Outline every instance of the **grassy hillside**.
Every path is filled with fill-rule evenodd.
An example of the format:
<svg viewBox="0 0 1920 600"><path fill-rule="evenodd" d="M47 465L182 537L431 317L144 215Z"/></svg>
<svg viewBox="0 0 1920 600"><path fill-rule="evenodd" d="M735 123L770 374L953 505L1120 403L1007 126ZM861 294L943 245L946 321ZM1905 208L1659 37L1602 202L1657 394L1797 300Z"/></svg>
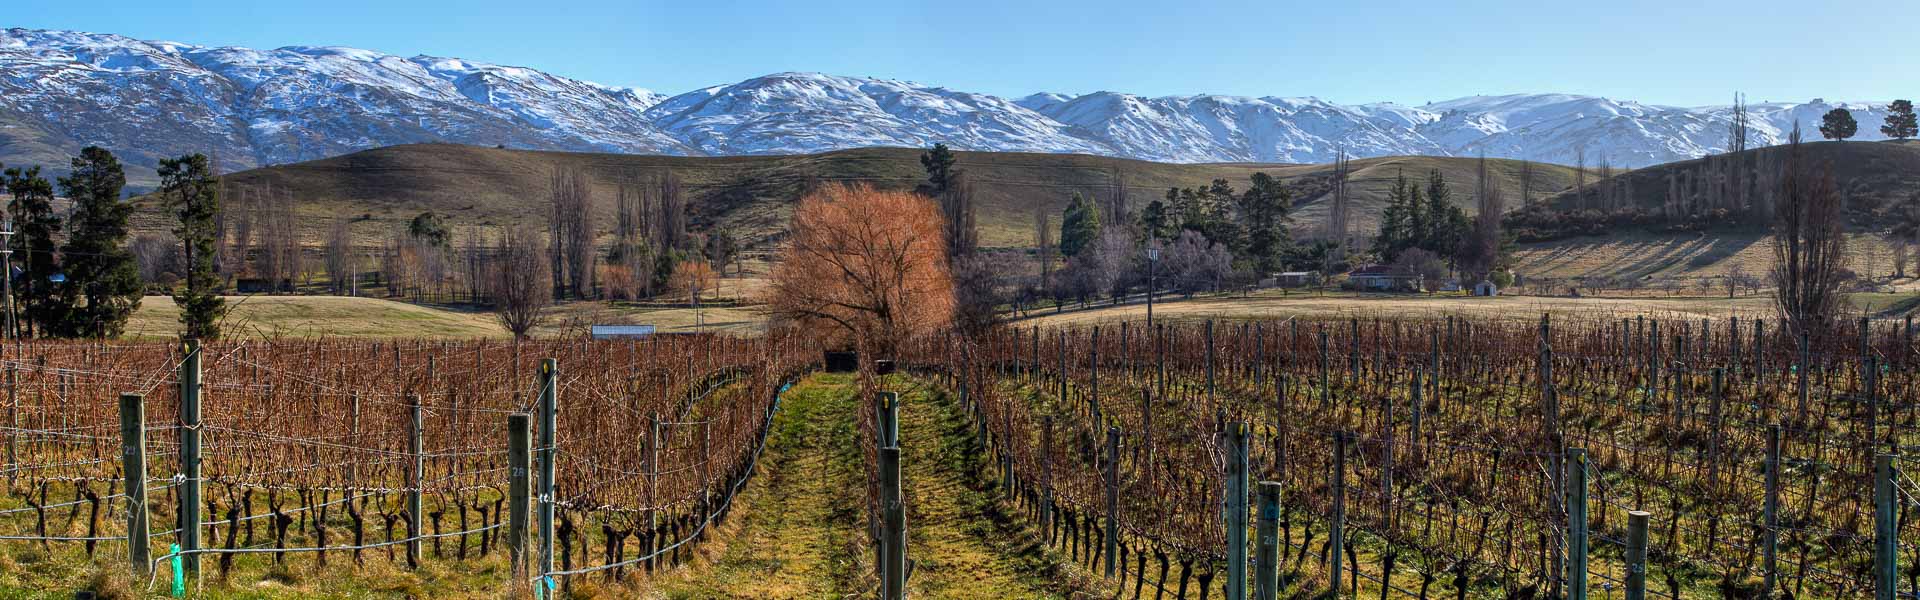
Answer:
<svg viewBox="0 0 1920 600"><path fill-rule="evenodd" d="M499 225L519 221L546 222L548 177L556 167L580 168L592 177L597 209L609 215L618 187L671 171L681 179L695 214L695 228L727 227L762 245L781 234L796 198L809 182L865 182L884 187L909 188L924 178L917 148L873 148L808 155L733 157L687 157L523 151L441 144L393 146L304 163L249 170L228 176L231 187L282 192L297 200L306 243L317 246L331 218L356 218L355 234L368 241L397 228L418 213L429 210L451 216L454 225ZM1127 204L1137 209L1176 186L1193 188L1222 177L1243 189L1252 173L1263 171L1286 180L1297 189L1296 228L1314 232L1326 212L1327 165L1236 164L1169 164L1081 155L961 152L958 166L970 173L981 196L978 217L986 246L1031 246L1035 207L1057 214L1075 191L1107 198L1117 180L1124 180ZM1390 157L1354 161L1355 231L1371 231L1394 175L1422 176L1430 169L1440 168L1461 192L1456 200L1468 205L1475 160L1462 158ZM1570 168L1540 165L1535 180L1535 194L1567 189L1573 180ZM170 217L151 202L144 202L135 226L148 230L167 229ZM1519 162L1494 160L1494 169L1512 191ZM602 217L601 228L611 227L611 216Z"/></svg>
<svg viewBox="0 0 1920 600"><path fill-rule="evenodd" d="M1910 208L1920 207L1920 140L1873 142L1806 142L1802 147L1806 158L1814 164L1831 166L1835 181L1846 198L1852 228L1859 230L1880 230L1886 228L1888 216ZM1556 209L1567 210L1590 207L1596 189L1610 184L1630 188L1630 205L1657 214L1669 197L1672 178L1684 182L1690 177L1701 177L1709 159L1704 158L1652 166L1619 174L1603 183L1594 178L1585 199L1570 191L1554 195L1548 202ZM1747 164L1778 164L1788 151L1785 147L1776 146L1746 151L1735 158Z"/></svg>

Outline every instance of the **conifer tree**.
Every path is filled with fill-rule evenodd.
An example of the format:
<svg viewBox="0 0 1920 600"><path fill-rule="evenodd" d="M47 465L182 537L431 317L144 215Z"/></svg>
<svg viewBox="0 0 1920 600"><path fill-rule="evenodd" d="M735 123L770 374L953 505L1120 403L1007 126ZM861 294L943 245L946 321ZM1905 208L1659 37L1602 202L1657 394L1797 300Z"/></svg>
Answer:
<svg viewBox="0 0 1920 600"><path fill-rule="evenodd" d="M14 264L21 268L23 273L14 290L22 320L23 335L50 335L56 324L65 320L64 304L56 298L56 284L51 280L57 271L55 234L62 228L62 221L54 212L52 205L54 195L52 183L40 175L40 167L5 169L5 187L10 196L8 210L13 219L15 233L11 240Z"/></svg>
<svg viewBox="0 0 1920 600"><path fill-rule="evenodd" d="M158 171L161 182L159 193L179 221L174 233L184 246L186 262L186 286L173 295L173 301L181 309L180 321L183 326L183 337L188 339L215 340L220 336L219 323L225 313L224 301L214 290L218 280L214 268L216 219L219 208L219 179L213 175L209 159L200 153L172 159L161 159Z"/></svg>
<svg viewBox="0 0 1920 600"><path fill-rule="evenodd" d="M1894 100L1889 106L1885 124L1881 129L1882 133L1890 138L1901 140L1915 137L1920 134L1920 124L1916 120L1916 116L1911 100Z"/></svg>
<svg viewBox="0 0 1920 600"><path fill-rule="evenodd" d="M1835 108L1823 115L1819 130L1825 139L1842 141L1855 135L1858 127L1857 122L1848 110L1844 108Z"/></svg>
<svg viewBox="0 0 1920 600"><path fill-rule="evenodd" d="M56 334L72 337L107 338L119 336L142 297L142 288L135 259L125 248L131 205L120 200L126 177L120 163L112 153L102 148L89 146L73 159L71 176L59 178L59 182L66 195L74 204L69 238L60 251L67 281L61 288L60 298L66 304L67 316L55 330Z"/></svg>
<svg viewBox="0 0 1920 600"><path fill-rule="evenodd" d="M1074 257L1096 239L1101 228L1100 211L1077 192L1073 196L1063 214L1059 247L1062 255L1066 257Z"/></svg>

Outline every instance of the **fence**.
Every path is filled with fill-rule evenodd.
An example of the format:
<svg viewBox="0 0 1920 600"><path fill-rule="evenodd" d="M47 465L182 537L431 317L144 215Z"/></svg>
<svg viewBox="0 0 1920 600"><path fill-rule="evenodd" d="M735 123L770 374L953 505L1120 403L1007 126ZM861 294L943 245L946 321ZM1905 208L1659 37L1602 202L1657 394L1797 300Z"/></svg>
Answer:
<svg viewBox="0 0 1920 600"><path fill-rule="evenodd" d="M920 362L944 366L972 408L1017 503L1070 558L1131 583L1136 598L1149 586L1186 598L1191 584L1238 598L1246 593L1248 482L1237 470L1235 430L1244 434L1245 473L1279 485L1274 551L1288 584L1383 589L1412 598L1466 588L1584 598L1641 579L1655 598L1700 591L1787 590L1801 598L1868 595L1898 555L1920 560L1920 536L1906 517L1916 507L1898 458L1880 475L1875 456L1902 451L1920 423L1912 397L1914 355L1910 325L1859 322L1824 336L1789 336L1777 322L1617 319L1541 322L1353 318L1330 322L1270 321L1144 326L1137 322L1078 329L1011 329L976 341L932 340L918 349ZM1882 597L1913 594L1918 582L1881 581ZM1648 564L1637 572L1627 562L1636 551ZM1648 541L1644 552L1629 546L1638 534Z"/></svg>
<svg viewBox="0 0 1920 600"><path fill-rule="evenodd" d="M751 474L782 386L818 356L793 340L679 336L642 341L549 343L272 341L214 345L131 343L24 342L6 347L5 471L10 491L0 511L0 544L73 545L92 556L104 546L124 548L133 572L156 584L164 575L197 585L208 571L222 578L254 555L278 564L301 555L323 568L332 560L404 562L498 560L506 553L520 585L546 592L594 572L616 577L676 560L718 520Z"/></svg>

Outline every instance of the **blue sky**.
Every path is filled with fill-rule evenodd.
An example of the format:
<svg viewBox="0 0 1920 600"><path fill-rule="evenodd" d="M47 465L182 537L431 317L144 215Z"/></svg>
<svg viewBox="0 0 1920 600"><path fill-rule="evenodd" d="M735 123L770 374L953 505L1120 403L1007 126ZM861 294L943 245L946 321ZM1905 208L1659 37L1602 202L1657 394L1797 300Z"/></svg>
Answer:
<svg viewBox="0 0 1920 600"><path fill-rule="evenodd" d="M1412 104L1476 94L1565 91L1677 105L1724 104L1740 89L1754 102L1826 99L1877 100L1920 95L1920 53L1911 49L1917 11L1893 19L1899 3L1762 0L1624 0L1600 2L1497 0L1448 2L1099 0L782 2L573 0L568 2L363 0L312 2L106 1L76 11L71 0L11 0L4 26L84 30L208 45L343 45L403 55L429 54L532 67L571 77L674 94L783 70L894 78L1012 97L1038 91L1078 93L1106 90L1155 95L1204 93L1319 97L1342 103L1390 101Z"/></svg>

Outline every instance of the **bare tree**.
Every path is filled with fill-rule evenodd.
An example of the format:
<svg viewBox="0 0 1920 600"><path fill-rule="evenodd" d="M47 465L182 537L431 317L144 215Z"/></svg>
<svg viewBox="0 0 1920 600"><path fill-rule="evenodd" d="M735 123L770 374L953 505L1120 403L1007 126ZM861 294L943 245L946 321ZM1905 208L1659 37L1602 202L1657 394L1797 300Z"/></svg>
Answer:
<svg viewBox="0 0 1920 600"><path fill-rule="evenodd" d="M1053 229L1050 223L1050 212L1044 206L1035 205L1034 216L1036 243L1036 250L1035 254L1038 265L1039 278L1035 289L1044 290L1051 289L1051 282L1053 274L1053 264L1056 260L1055 249L1052 240L1052 233Z"/></svg>
<svg viewBox="0 0 1920 600"><path fill-rule="evenodd" d="M1797 124L1790 136L1783 168L1775 228L1775 262L1771 274L1777 306L1783 318L1797 331L1811 331L1829 324L1840 310L1839 290L1847 254L1842 201L1834 181L1830 164L1815 168L1801 146L1801 133Z"/></svg>
<svg viewBox="0 0 1920 600"><path fill-rule="evenodd" d="M548 260L547 251L537 234L528 227L503 229L498 236L490 271L490 295L494 302L494 312L501 325L518 338L525 338L544 319L543 310L552 303L551 277L548 271L552 263Z"/></svg>
<svg viewBox="0 0 1920 600"><path fill-rule="evenodd" d="M1476 280L1486 278L1497 262L1501 240L1500 226L1505 203L1497 178L1491 171L1489 164L1482 153L1477 166L1477 212L1469 243L1464 246L1466 255L1463 264Z"/></svg>
<svg viewBox="0 0 1920 600"><path fill-rule="evenodd" d="M349 293L353 287L350 282L356 276L352 253L350 220L344 217L337 217L331 222L323 254L324 268L328 277L332 294L341 295Z"/></svg>
<svg viewBox="0 0 1920 600"><path fill-rule="evenodd" d="M949 260L955 262L974 253L978 245L978 233L976 221L976 190L971 177L964 171L957 171L953 176L953 182L937 197L945 222L944 227Z"/></svg>
<svg viewBox="0 0 1920 600"><path fill-rule="evenodd" d="M594 233L590 183L585 173L577 169L555 168L550 179L551 211L549 223L552 277L555 288L564 294L582 298L589 296L593 287Z"/></svg>
<svg viewBox="0 0 1920 600"><path fill-rule="evenodd" d="M1325 255L1326 264L1322 269L1330 272L1332 264L1346 261L1350 216L1350 197L1347 184L1350 174L1350 159L1343 148L1337 151L1332 177L1332 197L1323 237L1333 245Z"/></svg>
<svg viewBox="0 0 1920 600"><path fill-rule="evenodd" d="M1518 175L1519 193L1522 207L1531 207L1533 200L1532 194L1535 171L1533 162L1523 160L1520 166Z"/></svg>
<svg viewBox="0 0 1920 600"><path fill-rule="evenodd" d="M141 280L150 285L170 287L174 279L178 279L181 252L178 240L171 234L147 233L136 236L129 244L129 250L136 260Z"/></svg>

